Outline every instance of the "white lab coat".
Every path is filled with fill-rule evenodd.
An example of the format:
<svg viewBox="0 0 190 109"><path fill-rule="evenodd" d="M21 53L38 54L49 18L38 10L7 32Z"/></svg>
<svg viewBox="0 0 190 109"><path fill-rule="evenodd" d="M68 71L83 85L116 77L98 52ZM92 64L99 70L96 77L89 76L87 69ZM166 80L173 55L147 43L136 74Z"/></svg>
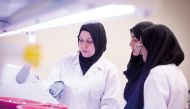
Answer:
<svg viewBox="0 0 190 109"><path fill-rule="evenodd" d="M79 53L75 54L74 54L66 56L52 71L49 76L43 83L46 87L47 90L49 87L53 82L61 80L65 83L64 93L62 98L61 98L60 102L68 106L68 109L119 109L119 105L120 101L119 100L120 84L117 69L107 60L102 56L96 63L92 65L85 75L82 73L79 62Z"/></svg>
<svg viewBox="0 0 190 109"><path fill-rule="evenodd" d="M184 76L182 71L175 65L174 64L170 64L168 65L161 65L154 67L156 68L151 69L150 73L145 82L144 87L144 109L186 109L188 96L188 87L187 82Z"/></svg>

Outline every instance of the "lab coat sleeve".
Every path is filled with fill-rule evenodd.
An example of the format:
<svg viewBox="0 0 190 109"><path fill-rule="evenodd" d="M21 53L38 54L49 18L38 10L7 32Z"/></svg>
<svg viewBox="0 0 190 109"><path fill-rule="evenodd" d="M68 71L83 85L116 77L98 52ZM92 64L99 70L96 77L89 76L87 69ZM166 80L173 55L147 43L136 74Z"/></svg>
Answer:
<svg viewBox="0 0 190 109"><path fill-rule="evenodd" d="M107 77L106 84L103 96L101 100L101 105L100 103L101 109L120 109L120 102L119 100L120 96L119 98L120 87L120 83L118 75L118 72L113 70L112 68L112 71L109 72Z"/></svg>
<svg viewBox="0 0 190 109"><path fill-rule="evenodd" d="M150 73L146 81L145 80L144 89L144 109L167 109L167 102L168 97L167 97L169 94L169 87L166 81L167 81L165 77L157 72L152 75L151 76L151 71Z"/></svg>
<svg viewBox="0 0 190 109"><path fill-rule="evenodd" d="M44 90L48 90L49 88L54 82L59 81L60 81L61 77L60 78L61 73L60 75L61 71L61 63L60 63L56 65L50 72L47 78L43 81L42 82L42 87Z"/></svg>

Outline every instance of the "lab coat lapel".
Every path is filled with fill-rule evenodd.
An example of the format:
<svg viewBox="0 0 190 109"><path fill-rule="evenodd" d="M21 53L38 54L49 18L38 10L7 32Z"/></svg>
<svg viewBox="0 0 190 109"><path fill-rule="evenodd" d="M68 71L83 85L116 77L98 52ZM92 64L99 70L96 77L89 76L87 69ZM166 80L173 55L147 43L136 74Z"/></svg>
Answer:
<svg viewBox="0 0 190 109"><path fill-rule="evenodd" d="M99 73L102 69L103 71L103 61L102 63L103 59L102 58L104 57L101 57L98 61L91 66L84 76L84 79L88 78L90 76L96 75L96 73Z"/></svg>

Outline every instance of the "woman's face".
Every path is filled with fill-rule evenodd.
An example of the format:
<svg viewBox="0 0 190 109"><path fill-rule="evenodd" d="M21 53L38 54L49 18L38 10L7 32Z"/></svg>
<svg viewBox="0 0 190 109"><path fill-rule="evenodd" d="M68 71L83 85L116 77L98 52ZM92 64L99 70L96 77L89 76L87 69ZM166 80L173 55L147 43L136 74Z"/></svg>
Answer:
<svg viewBox="0 0 190 109"><path fill-rule="evenodd" d="M79 41L78 45L79 49L83 56L84 57L88 58L93 56L95 53L95 48L93 40L89 32L87 31L82 30L79 36Z"/></svg>
<svg viewBox="0 0 190 109"><path fill-rule="evenodd" d="M131 32L131 37L130 46L132 50L132 54L135 56L139 56L140 54L140 50L142 45L140 41L135 37L133 32Z"/></svg>

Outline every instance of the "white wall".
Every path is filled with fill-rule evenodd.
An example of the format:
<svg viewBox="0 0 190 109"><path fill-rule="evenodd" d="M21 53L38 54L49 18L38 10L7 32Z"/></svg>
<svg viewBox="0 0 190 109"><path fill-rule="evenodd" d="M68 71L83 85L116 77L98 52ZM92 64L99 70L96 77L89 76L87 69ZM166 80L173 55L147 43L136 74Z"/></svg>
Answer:
<svg viewBox="0 0 190 109"><path fill-rule="evenodd" d="M185 54L185 58L184 62L180 66L180 67L184 73L190 86L190 77L188 71L190 71L189 65L190 61L188 54L190 54L188 43L190 40L189 36L190 32L188 27L190 23L189 18L190 20L190 13L189 15L190 7L190 1L186 0L182 0L182 2L173 0L172 4L167 0L161 4L161 9L149 16L140 16L136 15L132 16L122 16L113 18L98 20L103 23L105 27L107 33L108 43L107 49L105 53L106 57L110 59L118 68L120 71L121 80L124 87L126 80L122 73L125 69L130 55L131 50L129 46L130 37L129 34L129 29L139 22L145 20L149 20L155 23L159 23L167 25L173 31L177 38ZM79 29L82 23L78 24L75 24L47 30L37 32L38 42L42 45L43 60L41 66L40 72L45 76L46 74L52 66L54 64L62 57L66 54L78 50L77 45L77 37Z"/></svg>

